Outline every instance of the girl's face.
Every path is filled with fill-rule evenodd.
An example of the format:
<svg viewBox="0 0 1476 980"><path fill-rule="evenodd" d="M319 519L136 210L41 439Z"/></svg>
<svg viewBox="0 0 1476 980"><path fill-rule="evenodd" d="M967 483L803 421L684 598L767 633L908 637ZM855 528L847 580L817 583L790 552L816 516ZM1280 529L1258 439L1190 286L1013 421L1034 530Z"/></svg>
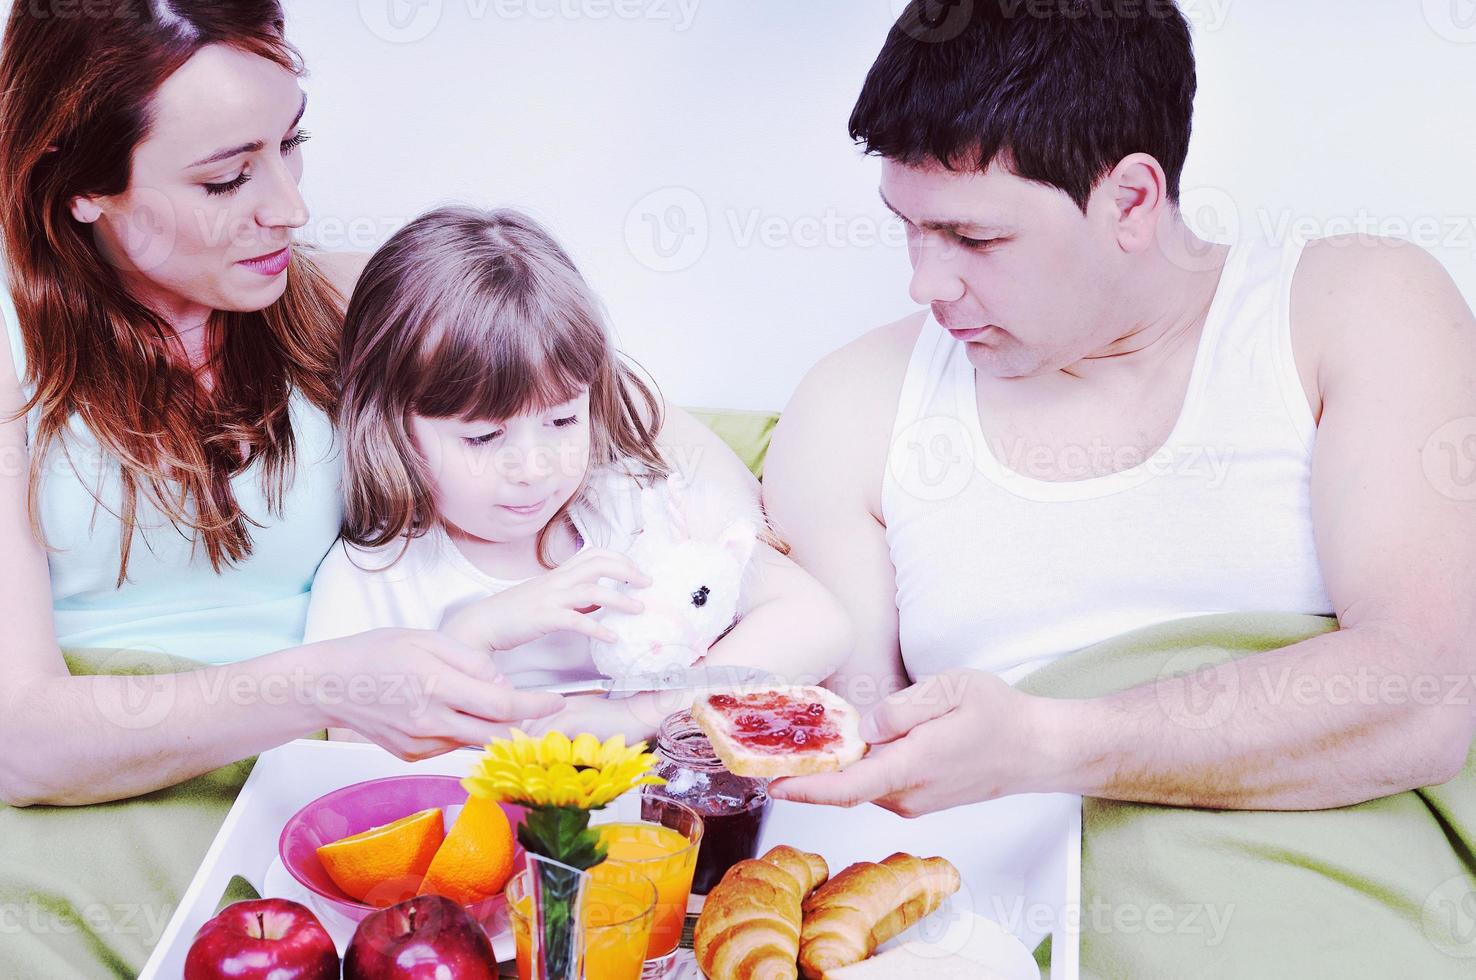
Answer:
<svg viewBox="0 0 1476 980"><path fill-rule="evenodd" d="M410 432L431 473L439 518L449 529L488 542L510 542L534 537L575 493L585 476L590 456L589 395L587 389L572 400L540 412L494 421L409 416Z"/></svg>
<svg viewBox="0 0 1476 980"><path fill-rule="evenodd" d="M117 268L133 295L165 315L188 315L200 310L257 311L274 303L286 289L286 248L309 215L297 186L303 172L299 146L307 137L299 125L307 102L295 75L270 61L221 43L201 48L159 87L153 98L151 131L133 152L129 187L119 195L74 198L73 217L92 225L101 253Z"/></svg>

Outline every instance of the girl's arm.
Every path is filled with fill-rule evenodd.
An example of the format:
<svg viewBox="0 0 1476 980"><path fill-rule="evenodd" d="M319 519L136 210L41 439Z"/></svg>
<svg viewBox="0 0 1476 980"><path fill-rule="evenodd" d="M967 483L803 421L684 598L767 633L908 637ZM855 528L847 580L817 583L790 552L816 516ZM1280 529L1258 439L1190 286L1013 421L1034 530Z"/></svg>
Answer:
<svg viewBox="0 0 1476 980"><path fill-rule="evenodd" d="M827 589L790 559L760 542L752 560L759 564L750 594L745 600L745 609L735 626L712 647L702 662L709 665L737 665L764 668L791 684L808 685L820 684L844 662L851 646L853 627L848 613Z"/></svg>

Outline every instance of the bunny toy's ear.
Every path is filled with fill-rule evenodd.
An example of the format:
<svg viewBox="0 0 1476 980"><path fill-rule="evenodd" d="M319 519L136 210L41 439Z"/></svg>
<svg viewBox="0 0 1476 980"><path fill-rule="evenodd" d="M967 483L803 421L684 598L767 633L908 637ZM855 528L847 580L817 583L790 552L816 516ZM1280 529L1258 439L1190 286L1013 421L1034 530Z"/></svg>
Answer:
<svg viewBox="0 0 1476 980"><path fill-rule="evenodd" d="M653 539L664 542L675 539L678 535L677 528L669 512L670 503L656 486L648 485L641 488L639 498L642 528L639 536L649 544Z"/></svg>
<svg viewBox="0 0 1476 980"><path fill-rule="evenodd" d="M683 540L691 538L685 503L685 495L672 481L667 482L667 492L664 498L665 513L673 538L677 540Z"/></svg>
<svg viewBox="0 0 1476 980"><path fill-rule="evenodd" d="M726 527L719 539L719 546L740 566L746 566L751 558L756 546L758 529L751 521L738 521Z"/></svg>

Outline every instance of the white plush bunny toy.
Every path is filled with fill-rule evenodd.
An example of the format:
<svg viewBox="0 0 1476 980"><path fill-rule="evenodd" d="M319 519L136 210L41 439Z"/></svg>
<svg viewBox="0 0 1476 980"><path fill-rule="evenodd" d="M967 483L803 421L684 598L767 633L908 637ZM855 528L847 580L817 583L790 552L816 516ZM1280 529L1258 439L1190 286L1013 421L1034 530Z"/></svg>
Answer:
<svg viewBox="0 0 1476 980"><path fill-rule="evenodd" d="M653 584L640 590L623 585L622 590L643 602L644 612L637 615L606 609L600 621L619 636L614 644L590 640L595 667L610 678L690 666L733 624L740 609L741 594L757 540L760 516L756 503L732 499L698 487L678 487L674 481L663 481L665 490L652 486L642 488L640 501L644 528L627 551L631 560L651 578Z"/></svg>

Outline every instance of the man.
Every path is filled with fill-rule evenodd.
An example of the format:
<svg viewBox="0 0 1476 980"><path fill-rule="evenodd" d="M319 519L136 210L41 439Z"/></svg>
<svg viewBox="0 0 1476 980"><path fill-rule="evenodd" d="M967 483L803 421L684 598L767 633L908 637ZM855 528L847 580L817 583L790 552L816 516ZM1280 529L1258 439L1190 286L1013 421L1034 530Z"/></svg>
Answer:
<svg viewBox="0 0 1476 980"><path fill-rule="evenodd" d="M870 756L843 772L776 782L776 797L847 806L869 801L908 817L1023 793L1055 791L1184 807L1294 811L1341 806L1448 781L1463 768L1476 724L1468 698L1289 697L1265 672L1324 693L1353 676L1434 681L1454 696L1476 669L1476 501L1444 474L1443 454L1476 438L1476 323L1439 263L1410 244L1352 238L1296 243L1206 243L1187 227L1176 209L1196 83L1188 26L1173 4L981 3L912 3L888 36L850 117L851 136L882 158L881 197L907 226L913 299L930 309L865 334L812 368L785 412L766 465L765 504L797 557L847 604L859 629L856 652L829 685L863 707ZM1339 629L1300 643L1096 699L1060 700L1029 696L1012 686L1046 662L1135 628L1205 613L1259 610L1337 615ZM1219 688L1237 692L1214 725L1184 725L1167 706L1188 704Z"/></svg>

